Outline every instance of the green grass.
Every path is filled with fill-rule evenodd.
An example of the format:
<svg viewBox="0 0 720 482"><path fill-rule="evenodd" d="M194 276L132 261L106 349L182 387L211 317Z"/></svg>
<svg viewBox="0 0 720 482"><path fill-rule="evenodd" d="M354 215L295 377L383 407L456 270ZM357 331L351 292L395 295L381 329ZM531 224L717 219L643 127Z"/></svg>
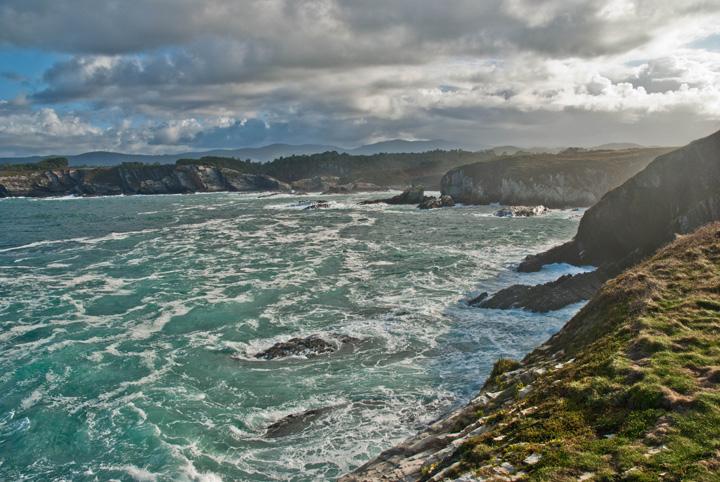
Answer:
<svg viewBox="0 0 720 482"><path fill-rule="evenodd" d="M591 480L630 480L639 481L672 480L720 481L720 224L714 224L681 239L659 252L655 257L611 281L560 333L548 342L547 348L530 354L522 364L511 360L498 361L486 385L487 390L518 390L529 382L521 373L540 366L546 371L530 382L531 391L523 398L517 396L477 412L491 430L465 441L454 460L459 463L453 474L469 472L494 480L496 469L505 461L522 470L521 480L573 481L584 474ZM540 461L531 465L523 462L530 454L540 454ZM434 466L427 476L442 468Z"/></svg>

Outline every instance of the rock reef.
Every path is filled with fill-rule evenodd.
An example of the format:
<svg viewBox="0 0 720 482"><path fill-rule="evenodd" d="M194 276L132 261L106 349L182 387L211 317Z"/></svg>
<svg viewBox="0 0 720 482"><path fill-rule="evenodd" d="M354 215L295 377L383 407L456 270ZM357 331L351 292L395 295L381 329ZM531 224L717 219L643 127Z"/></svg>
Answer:
<svg viewBox="0 0 720 482"><path fill-rule="evenodd" d="M278 342L269 348L254 355L256 359L271 360L296 356L311 358L335 352L345 345L353 344L359 341L358 339L347 335L333 334L326 339L317 334L302 338L296 337L284 342Z"/></svg>
<svg viewBox="0 0 720 482"><path fill-rule="evenodd" d="M505 207L495 212L495 216L500 217L528 217L537 216L545 214L549 211L544 205L540 205L538 206L513 206Z"/></svg>

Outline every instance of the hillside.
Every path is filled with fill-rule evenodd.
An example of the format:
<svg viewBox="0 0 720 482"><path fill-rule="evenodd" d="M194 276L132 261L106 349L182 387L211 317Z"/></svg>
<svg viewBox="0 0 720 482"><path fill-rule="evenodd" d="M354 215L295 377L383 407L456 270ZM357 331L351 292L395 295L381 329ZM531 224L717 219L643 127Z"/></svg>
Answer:
<svg viewBox="0 0 720 482"><path fill-rule="evenodd" d="M270 163L262 166L262 172L287 182L291 182L318 176L339 176L341 183L362 181L379 185L400 187L415 184L421 184L427 188L439 188L440 180L449 169L470 162L484 162L496 157L491 151L472 152L459 150L447 151L436 150L420 153L388 153L369 155L354 155L336 152L279 158Z"/></svg>
<svg viewBox="0 0 720 482"><path fill-rule="evenodd" d="M600 200L605 193L618 186L644 168L657 156L669 152L670 148L649 148L621 150L599 150L567 149L557 154L524 154L461 166L450 171L441 180L442 193L450 195L458 202L469 204L488 204L493 203L535 205L539 204L557 208L591 206Z"/></svg>
<svg viewBox="0 0 720 482"><path fill-rule="evenodd" d="M281 157L316 154L332 151L341 152L357 155L371 155L383 153L417 153L441 149L450 150L453 146L448 142L439 140L435 141L409 141L399 139L370 144L348 149L331 145L315 144L302 144L298 145L278 143L257 147L249 147L230 149L217 149L201 151L190 151L172 154L134 154L106 151L95 151L74 155L65 155L71 167L88 167L115 166L123 163L138 162L149 164L172 164L181 159L199 159L203 157L222 157L265 162ZM30 156L26 157L10 157L0 158L0 165L36 162L51 156Z"/></svg>
<svg viewBox="0 0 720 482"><path fill-rule="evenodd" d="M393 480L411 481L452 479L466 473L482 480L626 480L645 481L668 480L719 480L720 463L720 368L720 222L678 239L651 258L605 284L601 291L563 329L521 361L499 360L480 394L464 407L431 425L427 430L377 458L342 480L348 481Z"/></svg>

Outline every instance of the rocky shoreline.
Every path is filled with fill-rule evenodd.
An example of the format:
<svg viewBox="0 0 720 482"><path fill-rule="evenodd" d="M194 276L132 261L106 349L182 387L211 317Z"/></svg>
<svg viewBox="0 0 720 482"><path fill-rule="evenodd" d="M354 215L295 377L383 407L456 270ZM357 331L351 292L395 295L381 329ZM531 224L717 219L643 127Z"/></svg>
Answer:
<svg viewBox="0 0 720 482"><path fill-rule="evenodd" d="M45 197L74 195L79 196L134 195L149 194L177 194L201 192L214 192L231 191L235 192L274 191L290 192L291 188L288 184L263 174L250 174L230 169L203 165L124 165L108 168L70 168L33 171L0 171L0 197Z"/></svg>
<svg viewBox="0 0 720 482"><path fill-rule="evenodd" d="M704 434L677 436L672 424L681 426L690 418L706 418L711 425L720 409L716 401L697 402L715 383L702 382L709 367L695 366L694 371L684 370L677 353L704 353L700 365L718 363L717 357L692 340L715 336L714 324L699 323L709 315L716 321L720 306L717 283L720 224L711 224L690 235L678 237L720 217L720 195L716 189L720 176L720 132L656 159L644 170L611 192L584 214L574 241L526 258L517 270L530 273L549 263L596 264L600 269L536 286L514 285L490 296L485 292L468 303L487 308L524 308L545 312L591 296L592 300L554 336L519 362L499 360L480 393L467 405L448 414L418 434L340 479L345 482L358 481L523 480L536 475L548 480L594 480L637 475L636 480L651 480L683 474L703 477L716 472L712 449L691 454L686 451L690 436L695 444L709 444ZM615 459L620 451L634 450L639 455L624 465ZM648 417L628 428L626 418ZM664 450L679 452L676 458L663 457ZM679 388L677 378L683 378L686 388ZM660 249L649 261L641 261Z"/></svg>

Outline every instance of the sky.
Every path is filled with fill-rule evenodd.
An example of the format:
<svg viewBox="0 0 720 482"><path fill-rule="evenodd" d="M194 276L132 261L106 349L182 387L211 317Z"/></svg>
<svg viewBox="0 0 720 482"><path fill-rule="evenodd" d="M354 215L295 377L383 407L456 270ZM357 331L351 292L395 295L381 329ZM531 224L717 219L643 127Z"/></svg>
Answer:
<svg viewBox="0 0 720 482"><path fill-rule="evenodd" d="M267 145L271 143L324 144L349 147L396 138L412 140L443 139L465 149L510 144L521 146L591 146L611 142L634 142L646 145L680 145L720 129L720 0L43 0L1 0L0 5L0 155L72 154L93 150L157 153Z"/></svg>

